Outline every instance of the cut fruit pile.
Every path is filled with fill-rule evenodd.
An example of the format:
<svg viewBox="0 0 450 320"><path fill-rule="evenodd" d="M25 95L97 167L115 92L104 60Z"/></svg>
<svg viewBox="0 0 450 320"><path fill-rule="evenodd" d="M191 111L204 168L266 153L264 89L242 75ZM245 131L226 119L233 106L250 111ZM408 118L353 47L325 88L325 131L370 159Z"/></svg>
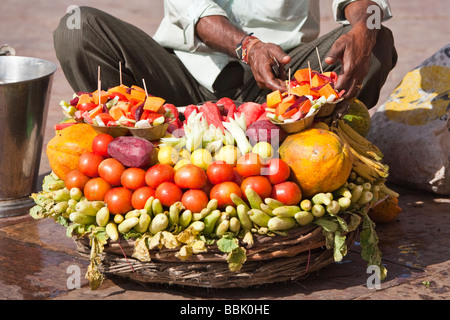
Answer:
<svg viewBox="0 0 450 320"><path fill-rule="evenodd" d="M105 127L115 127L120 126L132 128L149 128L178 119L178 112L174 105L164 103L166 101L159 97L148 95L145 90L138 86L134 85L130 87L124 85L120 85L105 91L96 91L91 93L83 92L76 93L70 102L62 101L60 104L66 117L94 125ZM55 129L61 129L72 124L72 123L57 124Z"/></svg>
<svg viewBox="0 0 450 320"><path fill-rule="evenodd" d="M337 75L333 72L319 73L308 68L297 70L294 75L294 79L288 84L289 90L283 93L279 90L273 91L267 95L267 117L276 122L285 123L289 123L297 121L310 116L321 107L325 103L332 103L343 95L344 91L336 92L334 86L337 80Z"/></svg>

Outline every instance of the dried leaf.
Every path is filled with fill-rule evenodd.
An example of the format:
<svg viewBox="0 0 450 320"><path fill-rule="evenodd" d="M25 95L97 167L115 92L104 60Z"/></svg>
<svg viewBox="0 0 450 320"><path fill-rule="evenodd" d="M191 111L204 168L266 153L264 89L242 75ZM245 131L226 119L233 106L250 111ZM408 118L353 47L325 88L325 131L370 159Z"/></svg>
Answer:
<svg viewBox="0 0 450 320"><path fill-rule="evenodd" d="M100 271L98 267L98 263L100 262L95 260L99 260L99 258L95 258L97 259L91 259L90 263L87 270L85 277L89 281L91 289L92 290L96 290L102 283L104 279L103 275Z"/></svg>
<svg viewBox="0 0 450 320"><path fill-rule="evenodd" d="M143 262L147 262L151 261L150 250L149 252L148 246L147 244L150 237L147 233L140 238L135 240L135 245L132 257L138 259L138 260Z"/></svg>
<svg viewBox="0 0 450 320"><path fill-rule="evenodd" d="M159 232L157 232L154 236L150 238L149 245L149 250L161 249L163 247L162 242L162 240L163 236L161 231Z"/></svg>
<svg viewBox="0 0 450 320"><path fill-rule="evenodd" d="M90 283L91 289L96 290L102 283L104 278L102 273L100 272L99 267L101 261L100 259L100 255L103 251L105 242L104 241L100 231L98 232L94 231L91 233L90 238L91 251L90 254L90 263L87 270L85 277Z"/></svg>
<svg viewBox="0 0 450 320"><path fill-rule="evenodd" d="M206 245L204 241L200 240L196 240L192 242L188 245L192 248L192 252L196 254L199 253L208 251L207 250Z"/></svg>
<svg viewBox="0 0 450 320"><path fill-rule="evenodd" d="M168 249L173 249L179 247L179 243L176 237L170 232L166 231L162 231L162 237L161 242L164 247Z"/></svg>
<svg viewBox="0 0 450 320"><path fill-rule="evenodd" d="M177 239L179 242L187 244L188 243L197 240L198 238L199 233L192 227L188 227L177 235Z"/></svg>
<svg viewBox="0 0 450 320"><path fill-rule="evenodd" d="M176 254L175 252L175 256L181 260L187 260L192 253L192 249L190 246L186 245L185 245L180 248L180 249Z"/></svg>

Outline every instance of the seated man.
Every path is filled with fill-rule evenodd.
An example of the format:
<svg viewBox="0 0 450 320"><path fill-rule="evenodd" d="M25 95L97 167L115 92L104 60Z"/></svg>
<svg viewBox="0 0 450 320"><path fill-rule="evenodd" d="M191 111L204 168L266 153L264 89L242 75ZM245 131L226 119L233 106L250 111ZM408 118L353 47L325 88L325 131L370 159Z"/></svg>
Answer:
<svg viewBox="0 0 450 320"><path fill-rule="evenodd" d="M386 27L369 28L368 20L373 14L380 13L383 22L392 16L387 0L334 0L332 5L335 19L343 25L319 38L319 2L314 0L273 0L269 1L251 0L228 1L222 0L164 0L165 15L155 35L152 37L136 27L99 10L88 7L81 7L81 29L67 28L68 13L61 21L54 34L55 50L67 80L75 91L95 91L97 87L97 70L100 65L103 90L119 84L119 61L122 61L122 78L125 85L141 85L144 78L150 94L164 98L167 102L180 106L227 97L240 101L264 102L268 93L277 89L285 91L287 70L294 72L299 69L308 67L308 61L312 70L319 70L318 51L324 71L335 71L340 76L335 89L344 90L347 98L356 96L370 108L376 105L381 88L397 60L392 33Z"/></svg>

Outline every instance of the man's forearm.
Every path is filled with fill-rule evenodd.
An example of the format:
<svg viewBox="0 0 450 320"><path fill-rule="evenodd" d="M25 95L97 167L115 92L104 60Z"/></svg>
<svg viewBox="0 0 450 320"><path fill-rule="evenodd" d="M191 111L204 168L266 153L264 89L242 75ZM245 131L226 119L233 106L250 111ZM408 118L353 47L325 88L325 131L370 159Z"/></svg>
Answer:
<svg viewBox="0 0 450 320"><path fill-rule="evenodd" d="M371 29L368 28L367 23L368 20L373 13L367 12L370 5L374 5L378 6L375 2L368 0L360 0L351 3L345 7L345 16L355 30L363 34L366 40L367 50L366 54L369 55L372 49L375 44L378 31L379 30L375 28ZM379 20L382 21L382 15ZM382 14L381 8L379 13Z"/></svg>
<svg viewBox="0 0 450 320"><path fill-rule="evenodd" d="M201 18L196 25L196 31L197 37L203 41L208 47L227 54L230 56L235 57L236 44L240 42L246 33L235 26L225 17L216 15L218 16L209 16Z"/></svg>
<svg viewBox="0 0 450 320"><path fill-rule="evenodd" d="M371 14L367 12L368 7L372 5L379 6L375 2L368 0L358 0L360 1L355 1L349 4L345 8L344 13L346 18L350 23L353 26L360 23L364 23L367 27L367 21ZM380 14L383 14L380 7ZM381 21L383 17L381 15L380 20ZM375 30L377 29L372 29Z"/></svg>

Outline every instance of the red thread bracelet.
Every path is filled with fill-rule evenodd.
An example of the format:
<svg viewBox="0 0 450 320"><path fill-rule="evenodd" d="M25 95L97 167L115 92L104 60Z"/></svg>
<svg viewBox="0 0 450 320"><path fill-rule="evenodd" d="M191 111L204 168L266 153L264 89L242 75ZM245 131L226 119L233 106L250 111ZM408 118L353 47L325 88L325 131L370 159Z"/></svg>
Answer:
<svg viewBox="0 0 450 320"><path fill-rule="evenodd" d="M244 53L245 51L245 55L243 55L243 62L247 64L248 64L248 57L250 52L254 45L258 43L258 42L262 42L257 38L254 38L254 40L248 43L248 48L245 48Z"/></svg>

